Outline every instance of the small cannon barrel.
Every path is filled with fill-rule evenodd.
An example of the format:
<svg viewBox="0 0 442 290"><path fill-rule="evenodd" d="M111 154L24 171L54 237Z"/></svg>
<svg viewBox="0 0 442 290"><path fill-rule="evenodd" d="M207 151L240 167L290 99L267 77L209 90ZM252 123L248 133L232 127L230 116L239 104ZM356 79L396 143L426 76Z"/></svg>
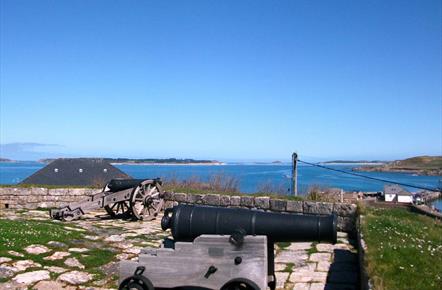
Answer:
<svg viewBox="0 0 442 290"><path fill-rule="evenodd" d="M131 188L134 188L141 184L144 181L146 181L146 179L112 179L112 180L108 182L105 186L105 190L106 189L111 192L115 192L120 191ZM154 179L157 183L161 181L158 179Z"/></svg>
<svg viewBox="0 0 442 290"><path fill-rule="evenodd" d="M187 205L179 205L166 210L161 222L162 229L165 230L170 228L175 241L190 241L203 234L211 234L230 235L239 230L245 231L246 235L266 235L270 242L321 241L336 243L337 238L336 223L336 215L324 216L317 216L286 214L245 209Z"/></svg>

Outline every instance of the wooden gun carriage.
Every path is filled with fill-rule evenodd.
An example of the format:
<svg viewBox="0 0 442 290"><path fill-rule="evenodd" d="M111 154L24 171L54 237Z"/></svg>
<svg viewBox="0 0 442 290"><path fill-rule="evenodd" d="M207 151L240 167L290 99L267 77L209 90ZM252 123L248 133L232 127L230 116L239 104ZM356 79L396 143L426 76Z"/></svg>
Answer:
<svg viewBox="0 0 442 290"><path fill-rule="evenodd" d="M76 219L88 212L102 208L112 217L122 217L131 218L135 220L149 220L155 218L162 208L164 204L162 185L161 179L113 179L105 185L101 192L93 194L83 201L71 203L58 209L50 209L50 218L64 220L71 220Z"/></svg>
<svg viewBox="0 0 442 290"><path fill-rule="evenodd" d="M166 239L161 248L147 248L142 250L137 261L120 261L120 290L135 289L143 290L162 289L214 289L231 290L250 289L254 290L275 289L276 285L276 279L274 271L274 242L314 241L326 241L335 243L337 238L335 215L325 216L312 216L276 213L245 209L186 205L179 205L171 209L166 209L161 222L163 230L171 229L173 239Z"/></svg>

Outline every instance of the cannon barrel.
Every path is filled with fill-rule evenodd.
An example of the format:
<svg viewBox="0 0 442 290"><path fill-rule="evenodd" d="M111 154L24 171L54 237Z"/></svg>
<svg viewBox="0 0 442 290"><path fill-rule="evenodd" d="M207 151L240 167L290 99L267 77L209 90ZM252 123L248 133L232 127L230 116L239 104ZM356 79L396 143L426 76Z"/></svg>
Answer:
<svg viewBox="0 0 442 290"><path fill-rule="evenodd" d="M105 189L107 188L110 192L114 192L121 191L127 189L136 187L144 181L147 179L113 179L105 185ZM159 182L159 179L155 179L155 181Z"/></svg>
<svg viewBox="0 0 442 290"><path fill-rule="evenodd" d="M207 234L230 235L239 230L243 231L248 235L266 235L269 241L276 242L315 241L320 241L336 243L337 236L336 225L336 215L322 216L314 216L276 213L245 209L187 205L179 205L166 210L161 222L162 229L165 230L170 228L175 241L191 241L200 235Z"/></svg>

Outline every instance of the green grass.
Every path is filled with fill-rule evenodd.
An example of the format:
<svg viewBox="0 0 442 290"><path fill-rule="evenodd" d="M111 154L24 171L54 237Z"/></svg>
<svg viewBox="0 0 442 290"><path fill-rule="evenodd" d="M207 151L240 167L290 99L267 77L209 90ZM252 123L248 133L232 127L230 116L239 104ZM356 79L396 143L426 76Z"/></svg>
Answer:
<svg viewBox="0 0 442 290"><path fill-rule="evenodd" d="M291 244L290 242L278 242L277 244L280 249L284 249L289 247Z"/></svg>
<svg viewBox="0 0 442 290"><path fill-rule="evenodd" d="M87 252L87 256L83 257L83 256L78 257L78 260L87 268L91 268L98 267L102 265L104 265L112 261L115 255L115 253L107 249L103 249L95 248Z"/></svg>
<svg viewBox="0 0 442 290"><path fill-rule="evenodd" d="M12 220L0 219L0 255L10 256L7 251L12 250L24 253L23 248L32 244L45 244L50 241L54 241L65 242L69 239L78 239L82 238L82 234L78 232L66 230L63 224L49 221L21 220Z"/></svg>
<svg viewBox="0 0 442 290"><path fill-rule="evenodd" d="M403 209L382 209L368 208L364 210L365 214L362 224L362 229L368 249L366 255L368 274L373 280L375 290L400 290L404 289L411 290L416 289L437 290L442 289L442 226L441 222L428 217L416 214Z"/></svg>
<svg viewBox="0 0 442 290"><path fill-rule="evenodd" d="M286 267L283 271L284 272L291 272L289 273L293 272L294 263L288 263L287 262Z"/></svg>
<svg viewBox="0 0 442 290"><path fill-rule="evenodd" d="M316 246L318 244L317 242L313 242L311 245L311 247L307 250L307 254L310 255L314 253L317 253L318 252Z"/></svg>
<svg viewBox="0 0 442 290"><path fill-rule="evenodd" d="M15 260L19 259L29 259L44 266L56 266L68 268L64 263L64 259L52 261L44 260L45 257L50 255L55 251L66 251L71 247L77 247L81 246L88 247L89 251L84 254L78 253L71 253L71 257L77 258L85 267L85 271L94 274L95 279L102 279L106 277L99 267L111 262L117 254L105 248L100 248L101 244L86 245L72 244L71 240L83 240L83 235L90 233L64 229L65 224L50 221L22 220L12 220L0 219L0 256L9 257ZM23 249L32 244L46 245L50 241L58 241L66 244L66 248L55 248L52 252L37 255L29 254ZM24 254L24 257L20 258L7 254L11 250ZM7 279L2 279L0 283L7 281Z"/></svg>

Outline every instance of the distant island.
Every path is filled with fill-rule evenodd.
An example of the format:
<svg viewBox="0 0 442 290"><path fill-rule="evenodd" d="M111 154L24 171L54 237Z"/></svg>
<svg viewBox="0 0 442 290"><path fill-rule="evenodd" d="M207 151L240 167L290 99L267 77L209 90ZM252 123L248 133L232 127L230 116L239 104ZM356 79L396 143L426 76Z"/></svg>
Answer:
<svg viewBox="0 0 442 290"><path fill-rule="evenodd" d="M5 158L0 158L0 162L15 162L15 161Z"/></svg>
<svg viewBox="0 0 442 290"><path fill-rule="evenodd" d="M420 175L437 176L442 176L442 156L419 156L402 160L398 160L379 165L374 165L364 166L353 168L354 171L375 172L393 172L408 173Z"/></svg>
<svg viewBox="0 0 442 290"><path fill-rule="evenodd" d="M321 164L378 164L378 165L387 163L385 162L387 161L371 160L372 161L368 160L333 160L331 161L321 162Z"/></svg>
<svg viewBox="0 0 442 290"><path fill-rule="evenodd" d="M123 158L101 158L104 160L112 164L117 164L140 165L221 165L225 163L214 160L206 160L186 159L168 158L164 159L148 158L139 159ZM51 159L41 159L37 162L46 163L50 163L56 159Z"/></svg>

